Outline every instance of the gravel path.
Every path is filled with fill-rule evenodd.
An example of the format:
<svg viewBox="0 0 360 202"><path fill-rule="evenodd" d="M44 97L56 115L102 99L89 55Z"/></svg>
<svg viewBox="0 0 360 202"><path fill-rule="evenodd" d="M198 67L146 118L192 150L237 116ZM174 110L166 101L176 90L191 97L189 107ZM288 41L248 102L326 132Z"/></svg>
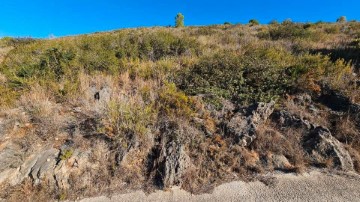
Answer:
<svg viewBox="0 0 360 202"><path fill-rule="evenodd" d="M360 201L360 176L352 173L334 174L329 174L313 171L302 175L286 174L276 174L264 177L271 180L265 180L271 184L267 186L263 183L258 181L248 183L240 181L224 184L218 187L210 194L193 195L185 191L178 188L173 188L169 191L158 191L147 195L141 191L118 195L115 195L110 198L104 197L106 196L84 199L80 202L106 202L119 201L123 202L127 201L131 202L140 201L202 201L206 202L217 201L221 202L226 201L285 201L283 202L296 201L302 202L309 201L337 201L341 202L348 201Z"/></svg>

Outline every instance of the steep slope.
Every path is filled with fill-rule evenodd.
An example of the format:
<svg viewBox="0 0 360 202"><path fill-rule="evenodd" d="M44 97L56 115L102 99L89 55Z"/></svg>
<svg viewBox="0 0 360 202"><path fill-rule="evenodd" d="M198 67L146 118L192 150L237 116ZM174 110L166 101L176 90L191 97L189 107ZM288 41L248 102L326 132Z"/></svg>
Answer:
<svg viewBox="0 0 360 202"><path fill-rule="evenodd" d="M276 170L287 172L302 172L312 167L326 169L360 172L360 110L359 67L358 60L360 23L355 22L336 24L301 24L287 21L281 24L252 26L244 25L222 25L206 27L125 29L118 31L47 40L20 39L2 38L1 47L7 50L0 67L0 198L16 201L25 198L32 200L67 199L111 193L131 189L142 189L148 191L168 188L175 185L193 193L202 193L221 183L236 180L253 180L259 174Z"/></svg>

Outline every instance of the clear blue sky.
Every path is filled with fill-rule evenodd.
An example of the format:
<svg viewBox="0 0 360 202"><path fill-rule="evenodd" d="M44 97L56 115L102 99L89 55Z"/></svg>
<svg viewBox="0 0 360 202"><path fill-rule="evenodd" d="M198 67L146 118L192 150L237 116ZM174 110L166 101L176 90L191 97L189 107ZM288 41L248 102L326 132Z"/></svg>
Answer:
<svg viewBox="0 0 360 202"><path fill-rule="evenodd" d="M305 22L328 21L335 21L337 17L342 15L346 16L348 20L360 20L360 0L252 0L248 1L234 0L0 0L0 36L13 36L22 37L26 36L37 37L48 37L49 35L62 36L111 30L115 29L133 27L174 25L174 16L179 12L184 13L186 25L198 25L221 24L226 21L234 23L244 23L253 18L257 19L262 23L267 23L273 19L280 21L289 18L295 21Z"/></svg>

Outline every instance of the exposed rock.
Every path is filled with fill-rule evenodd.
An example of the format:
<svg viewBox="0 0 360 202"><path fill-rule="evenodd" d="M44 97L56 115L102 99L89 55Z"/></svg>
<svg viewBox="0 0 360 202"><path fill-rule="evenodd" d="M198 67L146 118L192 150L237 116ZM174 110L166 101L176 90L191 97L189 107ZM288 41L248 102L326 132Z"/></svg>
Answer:
<svg viewBox="0 0 360 202"><path fill-rule="evenodd" d="M296 128L304 127L309 130L315 128L316 126L315 124L311 123L307 120L300 116L295 115L290 113L290 112L283 110L279 111L277 111L273 113L272 117L282 128L293 127L298 127Z"/></svg>
<svg viewBox="0 0 360 202"><path fill-rule="evenodd" d="M29 177L33 180L34 184L36 184L40 183L41 179L46 179L44 178L50 179L53 177L52 172L56 165L56 158L58 157L59 151L59 150L52 148L50 149L45 151L41 154L40 154L36 160L35 164L31 167L29 175Z"/></svg>
<svg viewBox="0 0 360 202"><path fill-rule="evenodd" d="M322 92L321 96L318 98L319 102L320 102L334 111L349 112L356 115L360 113L360 105L351 102L351 100L347 97L339 92L333 90L326 86L324 86Z"/></svg>
<svg viewBox="0 0 360 202"><path fill-rule="evenodd" d="M2 177L1 180L2 182L7 181L12 185L16 185L21 183L25 178L30 177L36 185L39 183L41 179L52 178L52 176L50 173L54 168L56 164L56 159L59 153L59 150L53 148L45 150L36 152L24 159L19 160L16 165L14 164L6 169L3 170L3 173L7 173L7 175ZM14 159L18 155L13 155ZM3 150L2 154L5 152Z"/></svg>
<svg viewBox="0 0 360 202"><path fill-rule="evenodd" d="M16 172L16 170L22 163L22 155L21 151L19 147L13 144L8 144L4 149L0 151L0 183L4 182L6 180L12 176L12 173Z"/></svg>
<svg viewBox="0 0 360 202"><path fill-rule="evenodd" d="M265 122L272 113L274 110L274 108L275 102L273 101L269 103L258 103L256 108L253 112L252 110L252 115L251 120L255 125L259 125Z"/></svg>
<svg viewBox="0 0 360 202"><path fill-rule="evenodd" d="M274 101L269 103L259 103L253 106L249 107L245 113L236 113L230 120L226 125L227 133L235 137L235 138L241 146L247 146L255 140L256 136L255 132L257 127L262 124L265 123L268 118L274 110Z"/></svg>
<svg viewBox="0 0 360 202"><path fill-rule="evenodd" d="M226 119L233 114L233 113L235 109L236 108L234 104L228 100L224 100L226 99L222 100L222 109L218 111L214 110L211 111L216 114L214 116L220 119Z"/></svg>
<svg viewBox="0 0 360 202"><path fill-rule="evenodd" d="M72 155L72 156L65 160L60 161L59 163L52 172L51 172L54 178L56 184L58 188L66 189L70 188L69 179L71 175L74 176L78 176L82 175L87 168L92 169L93 169L97 167L97 165L89 162L90 153L89 152L91 151L85 152L81 152L77 150L75 150ZM78 178L77 185L79 187L86 187L86 179Z"/></svg>
<svg viewBox="0 0 360 202"><path fill-rule="evenodd" d="M71 155L64 159L59 158L60 154L60 150L53 148L46 149L46 147L42 147L35 151L34 150L30 156L23 156L23 151L9 143L8 147L0 152L0 183L6 182L13 186L21 184L26 178L30 178L35 185L38 184L48 182L48 186L55 186L59 188L68 188L70 187L68 183L70 175L77 176L75 175L80 175L88 168L92 168L96 166L95 164L89 162L89 154L90 150L86 152L81 152L77 150L74 150ZM68 142L61 147L65 150L69 148ZM78 183L83 183L79 181Z"/></svg>
<svg viewBox="0 0 360 202"><path fill-rule="evenodd" d="M342 170L349 171L353 171L354 167L351 157L347 150L345 149L343 144L333 137L328 129L321 127L317 127L309 134L308 138L304 142L304 147L312 157L314 164L319 164L323 163L326 159L333 159L334 167Z"/></svg>
<svg viewBox="0 0 360 202"><path fill-rule="evenodd" d="M307 106L308 104L312 103L312 100L311 95L307 94L298 94L300 95L296 95L294 99L294 102L299 105L303 106Z"/></svg>
<svg viewBox="0 0 360 202"><path fill-rule="evenodd" d="M163 183L165 187L169 187L175 185L181 185L182 181L181 179L183 174L185 173L185 171L189 166L190 159L189 158L185 153L184 146L180 144L176 141L171 141L166 144L163 149L162 154L161 154L165 161L164 162L164 172Z"/></svg>
<svg viewBox="0 0 360 202"><path fill-rule="evenodd" d="M188 155L186 154L184 145L179 141L178 137L179 133L177 124L172 122L166 122L161 130L162 134L161 147L159 153L154 155L159 157L155 160L155 164L152 169L158 170L155 177L157 180L161 180L161 185L164 187L170 187L176 185L181 186L182 182L182 178L183 176L191 165L190 159Z"/></svg>
<svg viewBox="0 0 360 202"><path fill-rule="evenodd" d="M279 155L273 154L269 156L269 160L270 160L272 165L274 169L281 170L285 170L289 169L293 167L286 157L283 155Z"/></svg>

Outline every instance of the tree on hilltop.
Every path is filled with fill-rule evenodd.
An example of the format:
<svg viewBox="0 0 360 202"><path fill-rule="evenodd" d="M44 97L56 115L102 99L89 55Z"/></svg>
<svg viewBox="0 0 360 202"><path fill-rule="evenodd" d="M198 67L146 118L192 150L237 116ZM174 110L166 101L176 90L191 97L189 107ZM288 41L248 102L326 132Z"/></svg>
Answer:
<svg viewBox="0 0 360 202"><path fill-rule="evenodd" d="M182 13L178 13L176 17L175 18L175 27L178 27L176 28L180 27L184 27L184 15L183 17Z"/></svg>

